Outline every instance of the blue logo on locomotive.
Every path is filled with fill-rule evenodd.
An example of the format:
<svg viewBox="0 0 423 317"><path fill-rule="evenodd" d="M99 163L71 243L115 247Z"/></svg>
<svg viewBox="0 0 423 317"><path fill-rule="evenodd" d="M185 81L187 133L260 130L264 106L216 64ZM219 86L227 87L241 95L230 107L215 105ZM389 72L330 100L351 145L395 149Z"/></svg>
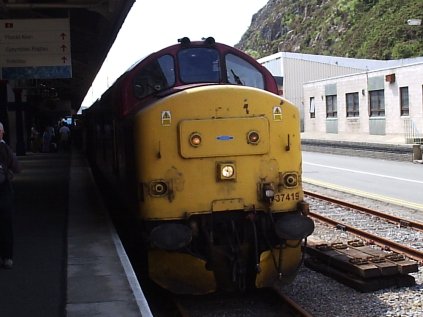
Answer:
<svg viewBox="0 0 423 317"><path fill-rule="evenodd" d="M235 138L232 136L227 135L223 135L221 136L217 136L216 139L220 141L227 141L232 140Z"/></svg>

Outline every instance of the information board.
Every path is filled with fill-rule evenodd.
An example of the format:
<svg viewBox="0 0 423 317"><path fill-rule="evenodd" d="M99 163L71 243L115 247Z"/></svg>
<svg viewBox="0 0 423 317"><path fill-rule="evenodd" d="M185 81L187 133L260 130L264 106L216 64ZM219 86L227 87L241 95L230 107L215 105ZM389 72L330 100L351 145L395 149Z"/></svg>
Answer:
<svg viewBox="0 0 423 317"><path fill-rule="evenodd" d="M69 19L0 19L0 57L1 79L32 79L55 78L72 78L71 61L71 47Z"/></svg>

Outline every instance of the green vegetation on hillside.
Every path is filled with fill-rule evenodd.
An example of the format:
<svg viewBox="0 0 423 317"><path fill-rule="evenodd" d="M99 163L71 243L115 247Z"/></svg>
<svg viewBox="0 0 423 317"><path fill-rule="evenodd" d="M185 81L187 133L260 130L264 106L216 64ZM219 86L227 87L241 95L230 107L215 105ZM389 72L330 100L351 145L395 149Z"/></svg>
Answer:
<svg viewBox="0 0 423 317"><path fill-rule="evenodd" d="M406 22L410 19L423 19L423 0L406 0L402 1L392 0L269 0L268 4L253 16L251 25L242 37L240 43L235 46L257 58L272 54L280 51L352 57L357 58L388 59L396 59L423 56L423 25L410 25Z"/></svg>

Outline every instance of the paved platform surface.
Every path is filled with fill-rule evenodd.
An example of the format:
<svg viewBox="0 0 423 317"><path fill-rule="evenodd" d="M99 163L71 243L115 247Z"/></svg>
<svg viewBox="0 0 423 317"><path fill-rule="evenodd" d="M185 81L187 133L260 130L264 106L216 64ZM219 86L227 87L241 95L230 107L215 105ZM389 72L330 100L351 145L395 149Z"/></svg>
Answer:
<svg viewBox="0 0 423 317"><path fill-rule="evenodd" d="M303 132L301 135L302 149L305 151L357 156L400 161L410 161L418 163L422 163L422 145L407 143L405 137L400 135L364 135L340 133L341 134L329 133Z"/></svg>
<svg viewBox="0 0 423 317"><path fill-rule="evenodd" d="M332 133L310 132L301 132L301 138L303 139L331 141L343 142L360 143L386 144L393 145L406 145L406 138L402 135L378 135L347 133Z"/></svg>
<svg viewBox="0 0 423 317"><path fill-rule="evenodd" d="M30 154L18 157L23 169L22 173L15 176L14 183L16 206L14 223L15 227L14 266L12 270L0 269L0 316L5 317L104 316L152 316L149 308L129 261L103 206L89 168L83 156L74 150L72 153Z"/></svg>

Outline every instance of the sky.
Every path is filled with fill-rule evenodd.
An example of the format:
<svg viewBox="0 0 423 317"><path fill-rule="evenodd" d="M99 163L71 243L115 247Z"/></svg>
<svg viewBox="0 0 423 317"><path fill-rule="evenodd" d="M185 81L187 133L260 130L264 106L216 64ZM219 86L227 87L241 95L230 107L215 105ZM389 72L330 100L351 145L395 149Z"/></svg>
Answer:
<svg viewBox="0 0 423 317"><path fill-rule="evenodd" d="M88 107L125 71L137 61L151 53L171 45L176 44L178 39L187 36L193 41L206 37L212 36L218 42L233 46L239 42L242 36L247 30L251 23L252 16L267 4L268 0L140 0L136 0L127 17L114 43L82 104L82 108Z"/></svg>

